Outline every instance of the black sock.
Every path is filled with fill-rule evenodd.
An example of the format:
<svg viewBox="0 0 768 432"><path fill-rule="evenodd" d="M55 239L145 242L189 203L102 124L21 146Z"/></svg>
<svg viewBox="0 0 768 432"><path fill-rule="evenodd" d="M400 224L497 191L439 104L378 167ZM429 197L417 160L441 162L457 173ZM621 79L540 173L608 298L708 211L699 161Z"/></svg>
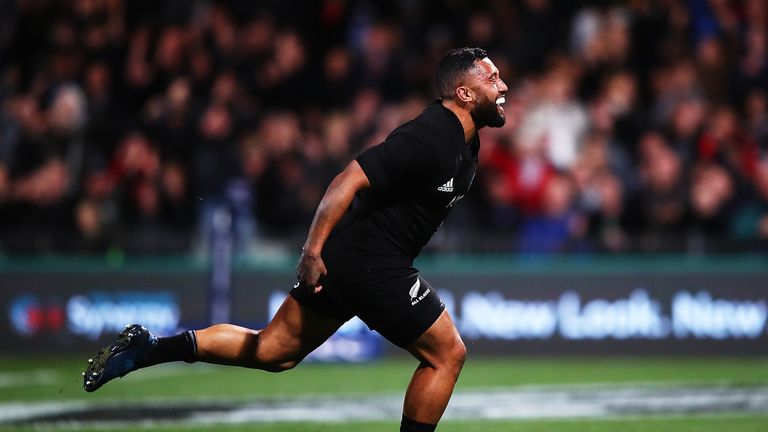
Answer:
<svg viewBox="0 0 768 432"><path fill-rule="evenodd" d="M190 330L179 334L175 336L159 338L156 346L148 352L145 358L140 361L137 368L141 368L163 363L178 361L184 361L188 363L192 363L196 361L197 349L196 339L194 331Z"/></svg>
<svg viewBox="0 0 768 432"><path fill-rule="evenodd" d="M436 428L436 425L421 423L411 419L403 415L400 428L400 432L434 432Z"/></svg>

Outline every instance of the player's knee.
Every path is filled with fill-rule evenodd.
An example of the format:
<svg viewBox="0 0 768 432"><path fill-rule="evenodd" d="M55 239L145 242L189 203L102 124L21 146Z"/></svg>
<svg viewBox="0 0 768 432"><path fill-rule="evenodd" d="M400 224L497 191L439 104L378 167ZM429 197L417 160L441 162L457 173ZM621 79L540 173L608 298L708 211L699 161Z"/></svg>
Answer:
<svg viewBox="0 0 768 432"><path fill-rule="evenodd" d="M456 370L457 375L462 369L466 359L467 349L461 338L457 338L456 342L454 343L449 355L453 366Z"/></svg>
<svg viewBox="0 0 768 432"><path fill-rule="evenodd" d="M457 378L462 369L465 362L467 350L465 345L461 339L457 337L451 344L442 350L437 366Z"/></svg>

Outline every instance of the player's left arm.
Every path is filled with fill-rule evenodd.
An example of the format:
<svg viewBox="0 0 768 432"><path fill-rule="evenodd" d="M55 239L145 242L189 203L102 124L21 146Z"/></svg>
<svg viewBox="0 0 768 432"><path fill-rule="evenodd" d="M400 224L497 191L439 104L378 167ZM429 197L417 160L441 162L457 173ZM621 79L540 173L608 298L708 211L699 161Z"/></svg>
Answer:
<svg viewBox="0 0 768 432"><path fill-rule="evenodd" d="M321 257L321 252L324 244L332 230L340 220L349 207L354 197L359 190L370 187L370 183L365 173L357 161L353 159L341 173L336 176L327 189L317 209L312 222L307 239L303 247L297 270L297 275L299 282L305 284L307 288L316 293L321 290L322 286L318 284L320 277L326 275L327 271Z"/></svg>

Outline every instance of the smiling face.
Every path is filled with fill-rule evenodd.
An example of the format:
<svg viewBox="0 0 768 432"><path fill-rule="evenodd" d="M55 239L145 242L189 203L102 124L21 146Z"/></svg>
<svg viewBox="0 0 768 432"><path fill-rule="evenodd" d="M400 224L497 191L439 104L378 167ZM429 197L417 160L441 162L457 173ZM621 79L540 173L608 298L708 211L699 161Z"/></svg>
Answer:
<svg viewBox="0 0 768 432"><path fill-rule="evenodd" d="M494 127L500 127L504 125L505 121L505 117L504 110L502 106L505 101L505 95L508 89L507 85L501 79L499 75L499 71L490 59L486 58L476 61L476 72L472 74L467 86L470 90L469 94L473 95L473 105L471 108L470 113L478 129L485 126Z"/></svg>

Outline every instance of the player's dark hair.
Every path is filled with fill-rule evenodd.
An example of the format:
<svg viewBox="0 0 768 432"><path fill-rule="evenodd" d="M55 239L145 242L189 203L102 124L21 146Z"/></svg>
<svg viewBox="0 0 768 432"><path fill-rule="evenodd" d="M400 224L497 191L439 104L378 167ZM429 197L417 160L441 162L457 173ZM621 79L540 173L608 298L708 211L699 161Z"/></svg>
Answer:
<svg viewBox="0 0 768 432"><path fill-rule="evenodd" d="M460 83L465 73L469 72L476 67L475 62L484 58L488 57L487 52L480 48L463 47L454 49L446 53L438 63L436 75L436 88L441 98L452 98L455 89Z"/></svg>

